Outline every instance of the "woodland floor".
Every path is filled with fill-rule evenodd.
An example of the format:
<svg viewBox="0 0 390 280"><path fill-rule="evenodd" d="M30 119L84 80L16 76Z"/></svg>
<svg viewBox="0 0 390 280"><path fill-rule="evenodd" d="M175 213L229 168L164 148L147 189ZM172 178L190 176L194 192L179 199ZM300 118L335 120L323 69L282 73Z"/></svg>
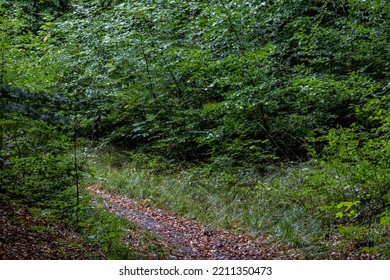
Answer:
<svg viewBox="0 0 390 280"><path fill-rule="evenodd" d="M74 259L104 259L105 257L96 246L94 247L84 243L77 233L65 225L62 225L57 222L51 222L44 219L35 217L27 207L23 207L19 204L10 204L0 200L0 260L47 260L51 259L55 260Z"/></svg>
<svg viewBox="0 0 390 280"><path fill-rule="evenodd" d="M145 259L214 260L227 260L304 259L306 258L295 249L271 240L265 236L253 236L249 234L238 234L212 229L200 223L161 209L154 208L145 202L140 202L126 196L110 193L95 185L91 185L87 188L95 198L95 203L101 204L110 212L128 220L138 226L140 230L129 230L123 238L129 249L134 248L142 252L139 257ZM75 230L56 221L48 221L34 214L33 209L10 202L4 199L0 199L0 260L44 260L55 259L59 260L72 259L103 259L107 258L98 246L92 246L86 243ZM344 247L323 258L338 259L374 259L379 256L359 253L351 247ZM163 248L164 255L157 255L152 252L154 247ZM153 233L157 239L144 239L145 233ZM338 243L335 238L332 243Z"/></svg>
<svg viewBox="0 0 390 280"><path fill-rule="evenodd" d="M247 259L257 260L264 259L301 259L300 255L293 250L275 242L271 242L265 238L255 237L248 234L236 234L211 229L197 222L160 209L155 209L144 203L140 203L128 197L112 194L100 189L96 186L90 186L89 189L96 199L96 203L101 203L111 212L136 224L144 231L154 233L159 239L158 247L165 248L169 255L164 258L173 259L201 259L205 260L218 259L222 260ZM49 221L34 215L32 210L25 206L1 200L0 207L0 260L44 260L55 259L59 260L72 259L105 259L106 257L97 246L91 246L85 243L77 232L69 227L54 221ZM124 238L130 247L142 247L142 236L138 236L137 232L129 231L128 236ZM153 259L157 256L146 255L145 259Z"/></svg>
<svg viewBox="0 0 390 280"><path fill-rule="evenodd" d="M150 207L147 203L143 204L125 196L115 195L107 192L95 186L90 186L89 189L97 196L103 199L103 202L109 211L125 218L137 224L142 228L158 235L168 243L168 247L173 248L171 259L236 260L242 260L249 259L253 260L270 259L301 259L300 255L292 249L277 243L268 241L266 238L252 236L248 234L235 234L227 232L213 230L195 221L184 218L172 213Z"/></svg>

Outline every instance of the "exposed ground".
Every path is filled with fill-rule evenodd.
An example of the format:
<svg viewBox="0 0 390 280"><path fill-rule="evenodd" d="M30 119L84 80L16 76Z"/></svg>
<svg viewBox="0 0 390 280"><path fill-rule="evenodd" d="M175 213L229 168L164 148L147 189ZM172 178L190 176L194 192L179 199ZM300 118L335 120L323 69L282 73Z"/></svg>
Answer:
<svg viewBox="0 0 390 280"><path fill-rule="evenodd" d="M293 250L280 244L268 241L265 237L255 237L248 234L234 234L222 231L213 230L195 221L184 218L160 209L155 209L146 204L139 203L129 197L111 194L95 186L91 186L87 188L95 195L103 199L103 202L109 211L126 218L139 225L143 229L151 231L163 238L174 248L173 252L172 259L225 259L232 260L237 259L241 260L250 259L254 260L265 259L299 259L300 255Z"/></svg>
<svg viewBox="0 0 390 280"><path fill-rule="evenodd" d="M31 213L27 207L5 203L0 199L0 260L45 260L52 259L56 260L73 259L105 259L104 254L100 251L98 247L86 245L76 232L66 226L35 217Z"/></svg>
<svg viewBox="0 0 390 280"><path fill-rule="evenodd" d="M230 260L291 259L299 259L306 258L294 249L271 240L266 236L255 237L249 234L238 234L212 229L200 223L161 209L152 208L147 202L140 202L126 196L110 193L95 185L90 185L88 189L95 198L96 203L102 203L110 212L138 225L142 230L129 230L123 240L131 249L140 250L139 257L147 259L168 259ZM67 226L54 221L48 221L34 214L32 209L0 199L0 259L20 260L77 259L103 259L107 258L98 246L92 246L86 243L77 232ZM358 253L348 243L341 250L336 250L324 257L326 259L374 259L379 257L374 254ZM339 242L336 235L326 243L331 249ZM151 232L159 238L151 240L144 238L145 233ZM153 253L153 247L164 249L164 255Z"/></svg>

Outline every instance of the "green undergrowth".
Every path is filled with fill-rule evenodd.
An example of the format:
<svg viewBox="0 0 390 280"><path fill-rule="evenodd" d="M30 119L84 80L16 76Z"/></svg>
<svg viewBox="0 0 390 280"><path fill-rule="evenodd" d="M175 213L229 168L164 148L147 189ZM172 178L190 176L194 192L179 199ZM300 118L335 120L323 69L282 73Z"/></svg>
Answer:
<svg viewBox="0 0 390 280"><path fill-rule="evenodd" d="M137 253L138 244L129 252L121 244L127 223L101 209L83 190L82 175L88 173L86 161L94 162L93 179L111 191L126 194L154 205L201 221L217 228L269 236L301 249L306 258L389 258L390 192L390 43L390 6L386 0L350 1L254 1L160 1L24 0L20 1L0 1L0 156L0 195L14 202L38 209L75 228L91 243L101 247L109 258L161 258L163 249L158 243L149 253ZM122 147L139 153L109 150L89 155L79 149L85 142L94 141L98 147Z"/></svg>
<svg viewBox="0 0 390 280"><path fill-rule="evenodd" d="M72 139L69 135L62 132L59 127L51 126L41 120L30 119L19 114L0 115L0 203L6 216L24 219L29 223L17 223L17 225L0 232L0 242L5 244L9 250L3 254L0 250L0 258L25 259L45 258L50 259L62 258L91 259L160 259L167 258L168 254L164 244L155 236L140 229L126 220L108 212L91 194L83 189L85 183L83 175L89 173L85 155L82 151L74 151L72 145ZM18 245L2 233L6 232L10 237L25 231L29 233L40 232L44 236L52 233L48 232L47 223L62 228L69 229L80 241L78 253L83 246L94 249L89 254L69 255L49 253L43 256L35 253L34 242L26 242L26 250L32 254L17 256L12 253ZM49 242L48 246L61 241L61 234L52 237L38 242ZM79 185L79 196L77 197L76 185ZM25 210L23 215L19 214L21 208ZM82 145L82 139L78 139L78 144ZM26 218L32 216L33 220Z"/></svg>
<svg viewBox="0 0 390 280"><path fill-rule="evenodd" d="M162 242L157 236L147 231L142 230L135 224L128 221L128 220L107 211L106 207L102 204L101 200L91 195L88 191L84 191L81 196L82 200L79 213L79 221L75 224L79 233L88 244L99 247L104 254L106 259L164 259L169 258L169 250L167 250L167 245Z"/></svg>
<svg viewBox="0 0 390 280"><path fill-rule="evenodd" d="M264 235L300 249L307 259L389 258L390 241L388 233L389 224L385 218L385 208L373 210L378 204L379 194L372 190L371 195L376 197L369 201L357 200L364 194L353 194L353 182L359 180L360 173L354 174L348 171L349 166L334 162L323 163L314 160L303 164L292 164L272 167L267 173L261 174L255 171L236 169L214 171L207 167L181 167L176 164L168 163L161 158L122 151L108 150L90 154L90 160L93 164L94 174L100 174L95 180L107 190L114 193L124 194L159 208L165 209L202 222L216 229L228 230L234 232L249 232L256 235Z"/></svg>
<svg viewBox="0 0 390 280"><path fill-rule="evenodd" d="M106 207L103 206L101 199L91 195L89 192L85 191L83 195L84 202L82 203L81 210L82 215L77 225L83 237L88 243L99 247L105 254L107 259L168 259L171 253L167 244L156 235L148 231L142 230L135 224L126 219L107 211Z"/></svg>
<svg viewBox="0 0 390 280"><path fill-rule="evenodd" d="M60 194L50 207L37 204L5 195L0 196L9 217L14 220L15 228L9 228L8 231L27 232L33 242L26 244L28 255L13 255L8 252L0 253L0 258L13 259L118 259L168 259L171 251L163 240L151 232L140 229L136 224L107 211L99 199L92 196L87 190L81 193L81 202L77 210L66 202L72 201L74 194L73 190ZM2 235L2 239L8 247L12 247L12 241ZM43 255L37 255L41 247L48 248ZM48 250L53 246L60 246L56 252ZM46 236L52 236L53 240L43 238ZM23 216L18 212L24 211ZM78 212L78 221L75 219ZM39 242L39 246L34 245Z"/></svg>

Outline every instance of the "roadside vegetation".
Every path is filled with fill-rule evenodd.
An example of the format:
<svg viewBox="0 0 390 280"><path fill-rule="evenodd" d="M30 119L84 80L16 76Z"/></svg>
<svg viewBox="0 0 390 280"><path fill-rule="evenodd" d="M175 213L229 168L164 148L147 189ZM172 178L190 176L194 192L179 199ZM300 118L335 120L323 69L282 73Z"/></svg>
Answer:
<svg viewBox="0 0 390 280"><path fill-rule="evenodd" d="M190 168L168 164L161 158L150 157L143 155L110 150L93 154L92 159L94 174L100 174L95 183L114 194L125 195L157 208L164 209L201 222L217 230L226 230L237 233L248 233L259 236L265 236L269 241L280 242L296 247L305 259L387 259L389 250L389 226L384 221L366 220L371 211L367 204L363 207L359 203L348 203L343 200L345 196L352 196L355 191L344 188L358 179L357 175L351 178L344 175L339 165L335 166L328 164L312 162L296 165L276 167L260 176L258 172L244 171L239 169L220 172L210 172L205 168L194 167Z"/></svg>

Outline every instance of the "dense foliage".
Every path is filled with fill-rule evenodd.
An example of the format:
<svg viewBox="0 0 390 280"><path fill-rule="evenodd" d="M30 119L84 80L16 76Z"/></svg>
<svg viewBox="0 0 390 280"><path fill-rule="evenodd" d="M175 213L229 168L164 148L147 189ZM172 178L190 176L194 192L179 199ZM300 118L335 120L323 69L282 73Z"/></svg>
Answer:
<svg viewBox="0 0 390 280"><path fill-rule="evenodd" d="M273 0L170 1L70 0L11 1L1 0L0 5L0 78L1 82L0 149L1 189L11 190L16 183L24 195L34 194L41 199L50 199L47 194L69 184L74 173L69 156L75 137L83 136L106 146L112 145L158 156L170 162L185 162L201 166L204 174L215 171L234 174L247 174L243 170L264 175L275 166L295 165L298 170L291 186L283 177L267 183L252 182L253 192L267 193L270 188L276 191L271 197L287 213L299 206L304 215L314 215L328 231L336 230L347 238L357 231L364 232L356 245L388 256L390 242L385 229L390 225L390 102L389 98L390 48L390 6L387 0ZM282 203L277 193L282 190L289 199Z"/></svg>

